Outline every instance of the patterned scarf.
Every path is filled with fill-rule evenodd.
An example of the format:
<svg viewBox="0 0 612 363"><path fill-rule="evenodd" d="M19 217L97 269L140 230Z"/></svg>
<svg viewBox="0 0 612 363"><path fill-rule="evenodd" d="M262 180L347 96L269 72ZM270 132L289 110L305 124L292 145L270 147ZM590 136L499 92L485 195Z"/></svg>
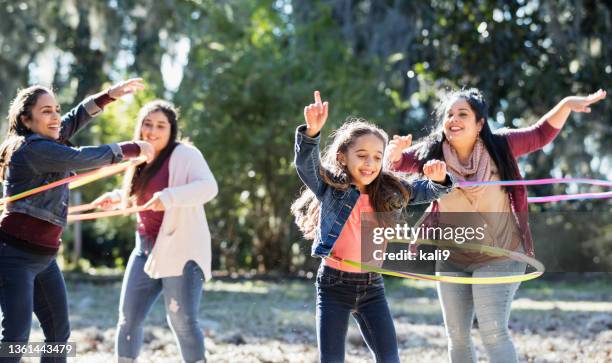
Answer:
<svg viewBox="0 0 612 363"><path fill-rule="evenodd" d="M474 148L467 163L462 163L459 158L454 148L445 140L443 144L443 154L448 170L455 176L458 181L491 181L493 174L492 166L493 164L491 158L482 140L478 138L474 146ZM462 187L468 198L473 202L477 200L487 186L476 186L474 187Z"/></svg>

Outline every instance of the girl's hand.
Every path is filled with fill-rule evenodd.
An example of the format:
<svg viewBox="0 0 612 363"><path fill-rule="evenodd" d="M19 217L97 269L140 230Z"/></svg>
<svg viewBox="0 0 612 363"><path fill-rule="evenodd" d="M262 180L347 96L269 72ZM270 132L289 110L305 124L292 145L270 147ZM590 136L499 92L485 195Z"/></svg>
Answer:
<svg viewBox="0 0 612 363"><path fill-rule="evenodd" d="M163 211L166 209L165 208L160 198L160 192L156 192L153 196L144 206L146 209L154 211Z"/></svg>
<svg viewBox="0 0 612 363"><path fill-rule="evenodd" d="M401 158L403 151L411 146L412 142L412 136L410 134L406 136L402 136L394 135L393 138L389 143L387 147L387 157L388 162L392 164L398 162Z"/></svg>
<svg viewBox="0 0 612 363"><path fill-rule="evenodd" d="M328 102L322 102L321 97L319 91L314 91L314 97L315 103L309 105L304 108L304 115L307 126L306 133L307 136L312 137L316 136L320 131L323 127L325 123L328 116Z"/></svg>
<svg viewBox="0 0 612 363"><path fill-rule="evenodd" d="M145 88L142 78L133 78L118 83L110 87L107 92L110 97L114 99L117 99L125 95L134 93Z"/></svg>
<svg viewBox="0 0 612 363"><path fill-rule="evenodd" d="M102 209L106 211L114 209L120 204L121 200L113 198L115 195L115 193L109 192L103 194L93 201L92 204L96 206L98 208Z"/></svg>
<svg viewBox="0 0 612 363"><path fill-rule="evenodd" d="M155 156L155 153L152 145L148 142L139 140L134 142L139 146L140 150L140 155L138 156L145 156L146 158L146 163L150 163L154 160Z"/></svg>
<svg viewBox="0 0 612 363"><path fill-rule="evenodd" d="M598 91L588 96L573 96L565 98L562 102L563 106L568 108L574 112L583 112L587 113L591 112L590 105L598 102L606 97L606 91L599 89Z"/></svg>
<svg viewBox="0 0 612 363"><path fill-rule="evenodd" d="M439 184L443 184L446 180L447 175L446 174L446 165L444 161L436 160L429 160L423 167L423 172L426 177Z"/></svg>

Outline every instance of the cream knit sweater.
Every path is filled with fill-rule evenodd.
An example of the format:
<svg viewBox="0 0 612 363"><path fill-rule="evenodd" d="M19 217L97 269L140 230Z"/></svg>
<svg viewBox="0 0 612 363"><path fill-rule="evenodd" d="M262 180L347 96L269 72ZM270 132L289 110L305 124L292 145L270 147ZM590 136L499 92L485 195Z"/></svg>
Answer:
<svg viewBox="0 0 612 363"><path fill-rule="evenodd" d="M169 186L161 191L160 198L165 208L165 212L160 230L153 249L144 267L145 272L152 278L160 278L182 275L184 265L190 260L195 261L203 271L206 280L211 279L211 238L205 214L204 205L215 197L218 191L218 185L203 156L197 148L184 144L179 144L171 154L169 162Z"/></svg>

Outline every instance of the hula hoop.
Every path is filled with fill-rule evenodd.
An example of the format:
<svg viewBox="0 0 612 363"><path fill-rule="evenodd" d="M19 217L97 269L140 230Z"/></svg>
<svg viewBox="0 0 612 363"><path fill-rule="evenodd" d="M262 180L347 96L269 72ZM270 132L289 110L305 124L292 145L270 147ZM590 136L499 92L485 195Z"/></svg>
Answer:
<svg viewBox="0 0 612 363"><path fill-rule="evenodd" d="M492 277L464 277L437 275L422 274L396 271L382 268L347 259L341 259L334 257L326 257L338 262L345 263L350 266L370 272L375 272L386 275L425 281L430 281L461 284L502 284L526 281L534 279L542 275L545 271L544 265L536 259L520 253L499 248L471 243L458 244L446 241L420 240L417 243L464 249L479 252L485 252L491 256L502 257L508 257L514 261L523 262L533 267L536 271L519 275L500 276ZM390 240L389 243L407 243L407 242L399 240Z"/></svg>
<svg viewBox="0 0 612 363"><path fill-rule="evenodd" d="M67 218L69 222L89 220L100 218L111 217L115 216L126 215L143 211L150 209L143 206L137 206L133 207L124 209L108 211L97 212L78 214L69 214ZM86 205L78 206L83 210L90 210L96 207L90 204ZM92 206L89 208L85 209L86 206Z"/></svg>
<svg viewBox="0 0 612 363"><path fill-rule="evenodd" d="M0 211L4 208L6 204L68 183L71 190L125 170L130 167L139 165L145 161L145 157L141 156L122 163L107 166L94 170L62 179L46 185L42 186L8 197L0 199ZM513 186L517 185L539 185L563 183L586 184L601 186L612 186L612 182L607 180L602 180L582 178L549 178L547 179L523 180L474 182L470 181L459 182L457 186L464 187L487 185ZM528 198L528 203L537 203L554 202L568 200L601 199L612 198L612 192L604 192L602 193L589 193L558 195ZM98 212L83 214L68 214L68 221L86 220L121 215L125 215L145 210L141 207L134 207L122 210ZM80 212L93 209L96 207L90 203L78 206L69 207L69 213Z"/></svg>
<svg viewBox="0 0 612 363"><path fill-rule="evenodd" d="M600 193L585 193L577 194L557 195L538 197L528 197L528 203L544 203L561 201L572 200L600 199L612 198L612 192L604 192Z"/></svg>
<svg viewBox="0 0 612 363"><path fill-rule="evenodd" d="M561 184L586 184L590 185L612 187L612 181L606 180L582 178L544 178L546 179L522 180L500 181L463 181L458 183L458 186L463 187L469 187L487 185L512 186L517 186L522 185L527 186L538 185ZM558 195L535 197L528 197L528 203L545 203L572 200L603 199L612 198L612 192L602 192L600 193L585 193Z"/></svg>
<svg viewBox="0 0 612 363"><path fill-rule="evenodd" d="M0 211L8 203L63 185L70 184L68 188L73 189L100 179L120 172L132 166L136 166L142 163L146 160L143 156L120 163L103 167L92 171L68 177L49 184L45 185L22 192L12 196L0 199Z"/></svg>
<svg viewBox="0 0 612 363"><path fill-rule="evenodd" d="M524 254L495 247L468 243L462 244L452 244L446 241L419 240L418 244L425 244L459 248L486 253L493 256L508 257L513 260L526 263L533 267L536 271L520 275L489 277L463 277L423 274L395 271L347 259L342 259L334 257L325 257L369 272L375 272L387 275L418 280L442 282L461 284L500 284L527 281L541 276L545 270L544 265L539 261ZM498 181L466 181L458 182L458 187L469 187L487 185L512 186L525 185L523 186L557 184L586 184L598 186L612 187L612 181L583 178L545 178L545 179ZM570 200L599 199L612 198L612 192L602 192L598 193L585 193L532 197L528 197L528 203L543 203ZM397 240L391 240L390 243L397 242L404 242Z"/></svg>
<svg viewBox="0 0 612 363"><path fill-rule="evenodd" d="M612 187L612 181L607 180L583 178L546 178L542 179L522 180L498 181L464 181L458 182L459 186L468 187L472 186L489 185L511 186L526 185L524 186L538 185L561 184L587 184L592 185Z"/></svg>
<svg viewBox="0 0 612 363"><path fill-rule="evenodd" d="M145 162L146 158L142 156L118 164L110 165L100 168L89 173L92 175L85 175L88 173L77 175L81 177L76 180L72 181L69 186L71 190L106 177L110 176L123 171L133 166L137 166Z"/></svg>
<svg viewBox="0 0 612 363"><path fill-rule="evenodd" d="M97 206L92 203L88 203L90 204L85 204L74 206L69 206L68 210L68 214L80 213L82 212L91 210L97 208Z"/></svg>

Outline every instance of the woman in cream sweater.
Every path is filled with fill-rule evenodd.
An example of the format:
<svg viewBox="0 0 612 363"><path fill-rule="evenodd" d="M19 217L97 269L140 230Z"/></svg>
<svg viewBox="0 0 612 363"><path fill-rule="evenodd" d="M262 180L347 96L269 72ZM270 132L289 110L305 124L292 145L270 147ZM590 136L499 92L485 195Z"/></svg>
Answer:
<svg viewBox="0 0 612 363"><path fill-rule="evenodd" d="M155 149L155 158L152 163L126 171L123 190L102 195L95 203L105 209L129 204L144 205L149 208L138 214L135 247L129 259L122 286L115 346L118 362L132 362L137 358L143 341L143 323L151 307L163 291L168 322L177 340L182 357L185 362L205 362L204 337L199 327L197 318L203 282L211 278L211 248L210 235L203 205L215 197L218 190L216 181L200 151L193 146L177 140L178 130L177 122L178 114L173 105L164 101L153 101L143 106L139 113L134 140L147 140Z"/></svg>

